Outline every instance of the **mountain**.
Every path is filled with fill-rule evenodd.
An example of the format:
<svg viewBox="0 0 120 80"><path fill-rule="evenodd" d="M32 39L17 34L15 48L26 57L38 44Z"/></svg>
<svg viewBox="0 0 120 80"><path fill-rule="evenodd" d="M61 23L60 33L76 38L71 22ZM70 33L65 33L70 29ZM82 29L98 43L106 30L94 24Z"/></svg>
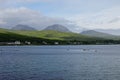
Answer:
<svg viewBox="0 0 120 80"><path fill-rule="evenodd" d="M59 24L55 24L50 26L49 26L43 30L51 30L63 32L72 32L64 26L63 26Z"/></svg>
<svg viewBox="0 0 120 80"><path fill-rule="evenodd" d="M13 40L19 37L20 35L20 37L24 37L25 39L20 38L18 39L17 40L21 39L19 40L23 41L24 40L29 41L29 39L27 39L28 37L33 38L45 39L50 40L63 40L61 41L66 40L71 40L86 41L91 41L100 40L104 40L101 38L91 37L75 33L69 32L70 33L62 32L55 31L53 30L54 31L50 30L36 31L25 31L17 30L13 30L1 29L0 27L0 36L1 38L0 39L4 41L5 40L9 40L7 39L8 37L10 41L11 40ZM4 33L4 37L3 35Z"/></svg>
<svg viewBox="0 0 120 80"><path fill-rule="evenodd" d="M97 31L106 33L116 35L120 35L120 29L95 29L95 31Z"/></svg>
<svg viewBox="0 0 120 80"><path fill-rule="evenodd" d="M113 35L111 34L100 32L93 30L86 30L88 31L83 31L81 34L93 37L96 37L108 39L112 39L116 40L120 39L120 37L118 36Z"/></svg>
<svg viewBox="0 0 120 80"><path fill-rule="evenodd" d="M36 41L36 42L40 40L44 40L42 38L38 38L30 36L22 35L18 34L16 29L16 34L15 32L11 30L5 29L0 28L0 44L5 43L3 42L8 42L21 41L23 42L28 41L32 41L30 42L35 41Z"/></svg>
<svg viewBox="0 0 120 80"><path fill-rule="evenodd" d="M14 30L23 30L28 31L32 31L37 30L27 25L18 24L19 25L17 25L11 29Z"/></svg>
<svg viewBox="0 0 120 80"><path fill-rule="evenodd" d="M45 30L41 31L12 31L15 33L20 34L18 35L30 36L34 37L47 39L56 40L74 40L85 41L89 41L94 40L92 41L97 40L101 40L99 39L103 40L104 39L93 37L91 37L79 34L70 32L69 33L56 31L52 30Z"/></svg>
<svg viewBox="0 0 120 80"><path fill-rule="evenodd" d="M95 37L88 36L80 34L69 32L69 33L49 30L37 31L29 31L15 30L1 29L0 27L0 45L2 45L4 43L12 42L19 41L23 44L25 44L26 41L28 41L32 43L30 44L39 45L48 43L46 44L51 45L55 43L56 42L60 42L58 43L63 45L71 44L69 45L78 44L107 44L111 43L120 44L120 41L119 40L115 41L117 40L114 41L111 39L107 39ZM112 43L111 41L112 40Z"/></svg>

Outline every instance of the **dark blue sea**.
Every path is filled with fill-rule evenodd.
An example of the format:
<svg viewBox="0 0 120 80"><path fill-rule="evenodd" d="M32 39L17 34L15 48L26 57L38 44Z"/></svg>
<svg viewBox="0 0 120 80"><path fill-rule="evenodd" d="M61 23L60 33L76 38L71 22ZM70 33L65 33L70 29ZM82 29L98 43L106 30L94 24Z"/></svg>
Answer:
<svg viewBox="0 0 120 80"><path fill-rule="evenodd" d="M120 45L83 45L77 46L71 45L73 46L0 46L0 80L120 80Z"/></svg>

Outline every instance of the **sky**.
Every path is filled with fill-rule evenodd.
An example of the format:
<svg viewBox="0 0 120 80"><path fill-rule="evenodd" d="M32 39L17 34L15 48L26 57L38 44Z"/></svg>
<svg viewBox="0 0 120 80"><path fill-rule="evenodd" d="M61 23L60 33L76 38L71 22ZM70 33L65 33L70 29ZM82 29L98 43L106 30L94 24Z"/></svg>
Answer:
<svg viewBox="0 0 120 80"><path fill-rule="evenodd" d="M41 30L50 25L56 24L60 24L65 26L67 27L74 32L80 32L81 30L90 29L120 29L120 0L0 0L0 26L3 28L9 28L13 27L18 24L22 24L31 26L37 29Z"/></svg>

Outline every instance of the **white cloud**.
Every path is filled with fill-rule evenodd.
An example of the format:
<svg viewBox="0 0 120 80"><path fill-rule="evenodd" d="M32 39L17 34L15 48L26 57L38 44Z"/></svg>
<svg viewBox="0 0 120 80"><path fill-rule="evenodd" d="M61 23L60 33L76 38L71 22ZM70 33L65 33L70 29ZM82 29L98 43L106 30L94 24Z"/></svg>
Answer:
<svg viewBox="0 0 120 80"><path fill-rule="evenodd" d="M10 28L18 24L24 24L32 26L38 29L42 29L49 25L56 24L65 24L69 22L70 21L68 21L64 19L57 18L53 18L45 16L42 14L38 12L27 8L22 7L20 8L14 8L4 9L0 10L0 26L2 26L4 28L8 28L8 27Z"/></svg>
<svg viewBox="0 0 120 80"><path fill-rule="evenodd" d="M90 13L90 15L87 11L87 14L82 14L71 17L70 17L66 20L67 19L54 18L45 16L42 14L38 12L24 7L16 8L8 8L8 5L6 9L6 6L5 8L0 10L0 26L5 27L12 27L18 24L25 24L30 25L38 29L42 29L47 26L53 24L60 24L67 25L67 27L73 31L75 31L79 32L84 29L94 29L98 28L107 29L109 28L116 29L120 28L120 6L119 6L105 10L95 13ZM63 9L63 14L65 9L65 13L69 15L69 8L72 14L72 10L76 9L78 11L80 10L77 8L84 7L82 4L82 6L78 6L80 5L79 3L83 0L62 0L61 9ZM0 4L14 4L23 3L40 2L53 2L58 0L0 0ZM66 13L67 9L68 11L68 13ZM90 7L92 4L91 2L91 4ZM73 6L75 5L76 7ZM15 7L17 6L12 6ZM21 4L20 6L22 6ZM24 4L23 6L25 6ZM60 14L62 14L61 12ZM75 14L77 14L76 12ZM89 6L88 7L89 9Z"/></svg>
<svg viewBox="0 0 120 80"><path fill-rule="evenodd" d="M0 21L1 26L2 25L6 24L7 23L1 20Z"/></svg>
<svg viewBox="0 0 120 80"><path fill-rule="evenodd" d="M84 27L90 29L102 28L103 29L111 29L109 28L113 29L117 29L120 28L120 6L119 6L105 10L102 11L97 13L91 14L89 14L77 15L68 19L68 20L72 20L76 25Z"/></svg>
<svg viewBox="0 0 120 80"><path fill-rule="evenodd" d="M106 29L116 29L120 28L120 7L111 8L111 9L104 10L100 12L92 14L89 14L77 15L66 20L67 19L60 18L62 19L58 18L54 18L45 16L41 13L24 7L19 7L21 8L13 8L1 9L0 12L0 27L7 28L9 27L10 28L18 24L24 24L29 25L36 28L37 29L42 29L49 25L56 24L61 24L66 26L72 31L80 32L80 31L88 29L99 29L97 28Z"/></svg>

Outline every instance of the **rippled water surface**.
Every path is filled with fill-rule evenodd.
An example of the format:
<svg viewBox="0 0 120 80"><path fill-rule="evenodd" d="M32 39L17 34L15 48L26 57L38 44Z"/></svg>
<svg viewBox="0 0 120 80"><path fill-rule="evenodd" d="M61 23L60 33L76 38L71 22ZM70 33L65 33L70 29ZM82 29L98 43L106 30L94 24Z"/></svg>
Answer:
<svg viewBox="0 0 120 80"><path fill-rule="evenodd" d="M86 45L82 45L80 46L0 46L0 80L120 80L120 45L95 45L89 45L91 46Z"/></svg>

